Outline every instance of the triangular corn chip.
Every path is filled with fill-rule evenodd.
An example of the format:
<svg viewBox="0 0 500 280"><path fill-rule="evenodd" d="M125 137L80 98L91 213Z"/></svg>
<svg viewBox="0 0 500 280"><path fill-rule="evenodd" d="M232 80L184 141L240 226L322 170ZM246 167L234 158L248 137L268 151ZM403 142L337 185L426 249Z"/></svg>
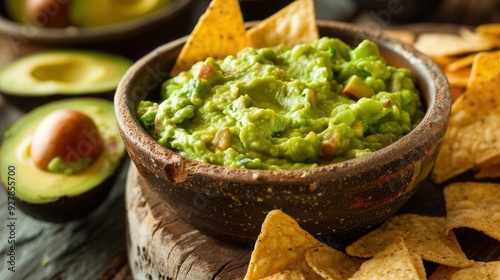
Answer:
<svg viewBox="0 0 500 280"><path fill-rule="evenodd" d="M305 257L308 264L314 271L325 279L347 280L354 275L354 274L359 268L363 262L363 260L351 257L340 251L326 246L318 246L318 247L309 249L306 253Z"/></svg>
<svg viewBox="0 0 500 280"><path fill-rule="evenodd" d="M314 0L296 0L276 13L269 17L250 29L247 34L250 42L250 46L255 48L272 47L284 44L288 49L300 43L311 43L318 40L319 36L316 23L314 5Z"/></svg>
<svg viewBox="0 0 500 280"><path fill-rule="evenodd" d="M261 231L256 242L245 278L245 280L255 280L270 276L288 270L294 270L302 273L308 279L323 279L309 267L305 258L305 254L309 249L324 245L303 229L299 225L294 219L280 210L273 210L268 213L262 225Z"/></svg>
<svg viewBox="0 0 500 280"><path fill-rule="evenodd" d="M392 279L397 280L403 279L408 280L425 280L426 278L423 262L419 255L416 257L409 252L402 238L397 238L394 242L389 244L381 251L377 253L369 260L364 262L356 273L349 279L356 280L364 280L373 279L388 280Z"/></svg>
<svg viewBox="0 0 500 280"><path fill-rule="evenodd" d="M451 267L440 265L436 270L428 279L431 280L469 280L474 279L491 280L500 279L500 261L494 261L492 262L475 262L472 266L465 268L461 268Z"/></svg>
<svg viewBox="0 0 500 280"><path fill-rule="evenodd" d="M402 238L406 246L411 253L420 255L423 259L437 263L442 264L459 267L465 267L470 266L473 262L468 259L462 251L460 245L452 231L446 236L444 229L446 217L435 217L412 214L402 214L391 217L378 228L362 237L346 248L348 255L364 258L368 258L383 250L388 244L392 243L398 238Z"/></svg>
<svg viewBox="0 0 500 280"><path fill-rule="evenodd" d="M462 182L458 182L449 185L445 187L444 191L447 214L445 229L445 233L449 233L452 229L461 227L472 228L500 241L500 184L494 183Z"/></svg>
<svg viewBox="0 0 500 280"><path fill-rule="evenodd" d="M434 182L441 183L455 176L484 164L500 155L500 121L500 86L500 52L477 53L472 69L466 91L458 97L452 106L451 119L443 143L436 160L432 175Z"/></svg>
<svg viewBox="0 0 500 280"><path fill-rule="evenodd" d="M204 60L208 57L212 57L216 59L221 59L229 55L235 55L242 49L248 46L248 40L246 34L246 29L238 0L212 0L205 13L199 19L196 25L187 40L170 74L174 76L183 71L187 70L196 62Z"/></svg>
<svg viewBox="0 0 500 280"><path fill-rule="evenodd" d="M294 270L286 270L275 274L274 275L263 278L260 280L306 280L306 279L302 273Z"/></svg>

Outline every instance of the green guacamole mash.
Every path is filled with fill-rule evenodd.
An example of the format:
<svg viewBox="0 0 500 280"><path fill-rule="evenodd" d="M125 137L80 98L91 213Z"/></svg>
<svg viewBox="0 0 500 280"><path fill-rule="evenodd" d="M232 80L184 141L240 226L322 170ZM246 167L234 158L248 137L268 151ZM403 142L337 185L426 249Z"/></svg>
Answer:
<svg viewBox="0 0 500 280"><path fill-rule="evenodd" d="M376 43L366 40L353 49L339 39L325 37L311 44L298 45L289 50L281 48L246 49L240 52L237 57L231 56L219 61L209 58L196 64L189 70L164 82L161 102L143 101L139 104L136 113L142 126L162 145L184 156L203 162L231 167L255 169L290 169L309 168L360 157L387 146L412 130L422 119L424 112L419 93L409 70L388 66L380 54ZM367 98L344 93L351 76L355 76L356 85Z"/></svg>

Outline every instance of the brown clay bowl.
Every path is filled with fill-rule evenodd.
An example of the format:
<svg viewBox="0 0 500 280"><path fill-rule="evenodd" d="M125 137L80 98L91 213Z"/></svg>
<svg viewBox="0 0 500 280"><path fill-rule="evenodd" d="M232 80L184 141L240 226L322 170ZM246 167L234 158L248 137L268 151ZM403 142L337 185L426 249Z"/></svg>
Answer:
<svg viewBox="0 0 500 280"><path fill-rule="evenodd" d="M137 62L122 79L115 96L115 108L119 126L131 159L154 193L181 218L195 228L222 241L252 247L260 231L261 225L267 212L278 207L297 220L302 227L315 236L328 235L329 241L340 242L364 233L376 226L395 213L413 195L430 172L449 120L451 101L448 83L440 68L428 57L417 51L412 47L389 38L378 32L368 32L363 27L334 22L318 21L320 35L340 38L349 44L356 45L365 38L375 41L389 64L412 69L424 97L427 110L424 119L411 133L387 147L364 157L344 162L311 169L279 171L235 169L202 163L185 158L161 146L142 129L133 113L140 100L158 98L158 86L166 77L187 38L182 38L161 46Z"/></svg>

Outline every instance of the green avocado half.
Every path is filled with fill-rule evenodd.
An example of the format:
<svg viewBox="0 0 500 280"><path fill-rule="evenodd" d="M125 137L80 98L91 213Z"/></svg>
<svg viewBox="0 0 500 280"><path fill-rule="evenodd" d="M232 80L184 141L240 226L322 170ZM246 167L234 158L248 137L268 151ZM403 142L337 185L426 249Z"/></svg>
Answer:
<svg viewBox="0 0 500 280"><path fill-rule="evenodd" d="M52 222L65 222L83 217L95 209L107 196L112 187L116 177L125 161L125 148L118 129L112 102L104 99L90 98L75 98L52 102L39 107L24 115L5 132L0 149L0 169L1 181L8 195L15 198L16 208L35 218ZM59 109L73 109L85 114L94 121L103 139L103 151L90 165L87 169L71 175L50 172L37 168L30 157L30 146L35 129L47 115Z"/></svg>
<svg viewBox="0 0 500 280"><path fill-rule="evenodd" d="M174 0L85 0L55 1L38 1L37 5L39 10L43 11L42 15L48 15L44 19L48 21L57 16L57 13L66 13L64 23L57 27L67 27L72 26L80 28L97 27L115 24L119 24L149 15L163 8ZM36 25L37 16L32 14L28 14L27 4L28 0L5 0L5 9L12 20L29 25ZM61 8L63 3L68 9Z"/></svg>
<svg viewBox="0 0 500 280"><path fill-rule="evenodd" d="M52 49L38 52L15 60L0 68L0 91L10 102L24 110L30 110L42 104L66 97L81 97L91 95L95 97L112 99L115 90L122 77L133 63L127 58L117 55L100 51L65 49Z"/></svg>
<svg viewBox="0 0 500 280"><path fill-rule="evenodd" d="M70 6L69 16L75 26L84 27L95 27L122 23L142 17L152 13L167 5L167 4L173 0L142 0L138 1L122 0L73 0Z"/></svg>

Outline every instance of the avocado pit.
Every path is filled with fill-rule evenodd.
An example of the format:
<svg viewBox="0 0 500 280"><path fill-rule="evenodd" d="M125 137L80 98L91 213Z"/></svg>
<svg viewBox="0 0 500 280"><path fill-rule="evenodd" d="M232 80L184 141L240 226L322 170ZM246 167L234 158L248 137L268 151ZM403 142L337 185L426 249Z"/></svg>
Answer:
<svg viewBox="0 0 500 280"><path fill-rule="evenodd" d="M82 169L81 165L88 165L97 159L101 154L103 150L103 139L95 123L90 117L85 114L75 110L65 109L60 109L46 116L38 126L35 131L33 137L30 150L30 157L34 164L40 169L47 171L55 171L50 166L56 161L70 168L56 168L55 172L71 173Z"/></svg>
<svg viewBox="0 0 500 280"><path fill-rule="evenodd" d="M70 25L70 20L68 16L68 8L70 1L41 0L26 0L24 8L24 12L30 19L31 23L36 26L40 26L52 28L61 28L66 27Z"/></svg>

